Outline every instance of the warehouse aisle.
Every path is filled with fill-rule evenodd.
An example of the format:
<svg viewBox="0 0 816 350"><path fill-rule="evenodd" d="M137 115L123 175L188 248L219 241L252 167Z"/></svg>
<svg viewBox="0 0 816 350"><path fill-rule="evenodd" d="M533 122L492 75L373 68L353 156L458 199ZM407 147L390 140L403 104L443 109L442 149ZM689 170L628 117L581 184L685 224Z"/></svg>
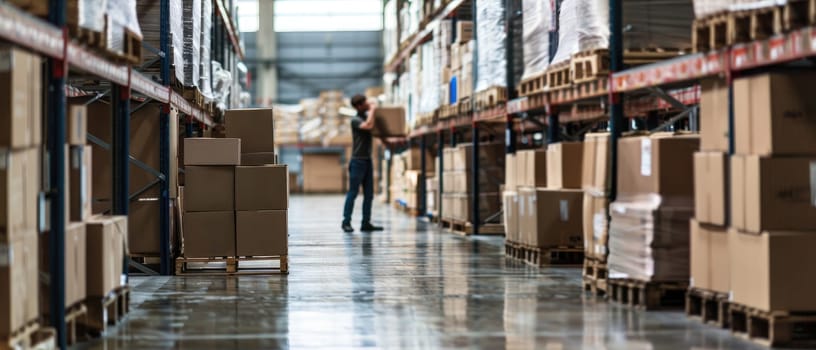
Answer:
<svg viewBox="0 0 816 350"><path fill-rule="evenodd" d="M133 311L126 322L105 339L84 347L95 349L149 349L172 348L199 349L352 348L396 348L573 349L626 349L755 348L752 344L734 338L726 333L688 321L680 312L636 312L581 297L580 269L536 269L505 260L501 237L483 237L468 239L445 233L383 205L375 206L375 218L388 229L383 233L346 235L339 228L342 200L341 196L296 196L291 198L290 221L291 274L287 277L269 276L230 278L197 277L141 278L134 280Z"/></svg>

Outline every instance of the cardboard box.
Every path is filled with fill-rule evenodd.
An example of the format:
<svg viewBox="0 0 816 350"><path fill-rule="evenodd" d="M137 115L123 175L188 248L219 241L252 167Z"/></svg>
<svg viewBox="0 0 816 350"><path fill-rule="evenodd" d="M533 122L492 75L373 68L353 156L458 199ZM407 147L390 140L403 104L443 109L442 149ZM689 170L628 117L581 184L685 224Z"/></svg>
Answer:
<svg viewBox="0 0 816 350"><path fill-rule="evenodd" d="M128 243L129 251L134 254L155 255L159 254L160 250L160 203L159 198L140 198L130 202L128 226ZM177 247L177 237L171 230L170 239L170 243L171 251ZM175 223L172 205L166 209L170 215L171 227ZM178 201L180 203L183 199L180 197Z"/></svg>
<svg viewBox="0 0 816 350"><path fill-rule="evenodd" d="M242 145L242 140L234 138L184 138L184 165L240 165Z"/></svg>
<svg viewBox="0 0 816 350"><path fill-rule="evenodd" d="M186 195L185 210L189 212L216 211L227 211L235 209L235 181L236 177L235 172L236 167L226 166L187 166L185 170L186 177L185 182Z"/></svg>
<svg viewBox="0 0 816 350"><path fill-rule="evenodd" d="M36 231L38 227L38 198L41 172L39 149L16 150L0 149L0 243L11 241L19 237Z"/></svg>
<svg viewBox="0 0 816 350"><path fill-rule="evenodd" d="M516 243L519 242L519 206L518 202L519 198L517 191L503 191L503 202L504 222L507 241Z"/></svg>
<svg viewBox="0 0 816 350"><path fill-rule="evenodd" d="M538 149L534 150L527 150L516 152L522 159L517 160L518 170L518 180L519 186L536 187L545 187L547 183L547 171L548 167L547 160L547 151L542 149Z"/></svg>
<svg viewBox="0 0 816 350"><path fill-rule="evenodd" d="M579 142L562 142L549 145L547 151L547 188L554 189L580 189L582 180L583 150L583 144Z"/></svg>
<svg viewBox="0 0 816 350"><path fill-rule="evenodd" d="M582 189L593 193L599 195L606 193L608 185L609 164L608 160L609 156L608 150L609 146L609 133L590 133L585 135L583 151L582 174Z"/></svg>
<svg viewBox="0 0 816 350"><path fill-rule="evenodd" d="M66 226L65 233L65 262L64 262L66 277L65 282L65 306L69 307L80 301L84 300L86 296L86 280L87 268L86 264L87 254L86 243L87 239L86 230L86 225L83 221L78 223L70 223ZM50 267L49 232L45 232L39 236L39 271L48 274ZM44 314L48 314L50 309L50 285L45 283L39 283L39 306Z"/></svg>
<svg viewBox="0 0 816 350"><path fill-rule="evenodd" d="M240 211L259 210L284 210L288 209L288 165L266 165L264 166L239 166L235 168L235 209Z"/></svg>
<svg viewBox="0 0 816 350"><path fill-rule="evenodd" d="M346 169L340 161L340 155L336 153L307 153L302 156L302 165L303 187L304 192L309 193L339 193L343 192L346 186Z"/></svg>
<svg viewBox="0 0 816 350"><path fill-rule="evenodd" d="M382 137L400 137L406 135L406 117L404 108L400 106L380 106L375 108L375 124L372 130L372 135Z"/></svg>
<svg viewBox="0 0 816 350"><path fill-rule="evenodd" d="M491 192L499 192L500 182L504 174L503 169L496 167L479 168L479 184L480 192L488 193ZM445 186L447 187L451 193L472 193L473 185L473 175L471 171L459 170L461 171L452 171L448 173L452 182Z"/></svg>
<svg viewBox="0 0 816 350"><path fill-rule="evenodd" d="M706 151L728 152L729 148L729 128L728 85L724 79L715 78L701 80L700 118L700 150Z"/></svg>
<svg viewBox="0 0 816 350"><path fill-rule="evenodd" d="M67 111L68 116L67 135L67 144L74 146L84 146L87 141L87 107L83 104L70 104Z"/></svg>
<svg viewBox="0 0 816 350"><path fill-rule="evenodd" d="M771 155L816 155L816 138L811 137L816 133L816 99L812 98L811 85L816 76L813 72L798 71L794 72L779 72L764 74L734 80L734 103L736 154Z"/></svg>
<svg viewBox="0 0 816 350"><path fill-rule="evenodd" d="M504 144L494 143L488 144L480 144L479 149L479 167L504 167L505 153ZM458 145L453 153L453 170L468 170L472 169L473 153L472 154L473 145L471 143Z"/></svg>
<svg viewBox="0 0 816 350"><path fill-rule="evenodd" d="M724 227L708 225L693 219L691 220L690 247L690 283L692 287L723 293L729 293L731 279L728 230Z"/></svg>
<svg viewBox="0 0 816 350"><path fill-rule="evenodd" d="M609 201L605 195L595 195L585 191L583 199L583 209L582 214L583 220L583 224L585 256L597 259L602 261L606 261L608 234L608 222L609 224L607 209Z"/></svg>
<svg viewBox="0 0 816 350"><path fill-rule="evenodd" d="M87 296L100 297L105 296L110 292L121 285L121 278L123 267L127 229L127 217L94 216L86 224L86 242L87 246L86 267L86 276L87 280L86 289Z"/></svg>
<svg viewBox="0 0 816 350"><path fill-rule="evenodd" d="M83 145L79 146L70 147L69 166L69 192L70 210L69 221L82 222L91 216L92 210L91 204L92 200L92 189L90 176L92 176L92 146Z"/></svg>
<svg viewBox="0 0 816 350"><path fill-rule="evenodd" d="M473 39L473 21L456 21L456 33L455 40L454 44L459 43L466 43Z"/></svg>
<svg viewBox="0 0 816 350"><path fill-rule="evenodd" d="M626 137L619 140L618 177L618 195L626 195L647 194L652 193L664 196L681 196L690 197L694 194L693 153L699 149L699 136L693 135L676 135L668 133L661 133L648 136Z"/></svg>
<svg viewBox="0 0 816 350"><path fill-rule="evenodd" d="M813 174L812 170L816 157L810 158L788 157L787 158L751 156L732 157L732 227L756 233L767 230L816 230L816 207L811 196L814 186L811 180ZM740 165L734 164L744 160L744 172Z"/></svg>
<svg viewBox="0 0 816 350"><path fill-rule="evenodd" d="M559 246L572 247L583 247L583 218L582 214L583 202L583 192L579 190L554 190L537 188L534 193L526 189L524 198L519 199L527 202L523 204L525 211L520 213L519 225L521 234L529 240L527 244L538 247L555 247Z"/></svg>
<svg viewBox="0 0 816 350"><path fill-rule="evenodd" d="M42 103L41 70L41 57L16 48L0 48L0 92L0 148L11 148L16 149L36 146L41 144Z"/></svg>
<svg viewBox="0 0 816 350"><path fill-rule="evenodd" d="M277 159L277 155L273 152L260 152L256 153L241 153L241 165L246 166L256 166L274 164L278 163Z"/></svg>
<svg viewBox="0 0 816 350"><path fill-rule="evenodd" d="M517 171L516 154L507 154L505 160L505 188L510 191L514 191L518 184L517 181Z"/></svg>
<svg viewBox="0 0 816 350"><path fill-rule="evenodd" d="M287 210L264 210L260 211L236 211L236 230L237 252L237 256L284 256L288 254L288 229Z"/></svg>
<svg viewBox="0 0 816 350"><path fill-rule="evenodd" d="M258 109L233 109L225 111L225 116L226 138L240 139L240 152L245 153L268 152L274 152L275 143L274 140L274 122L273 109L269 108L262 108Z"/></svg>
<svg viewBox="0 0 816 350"><path fill-rule="evenodd" d="M726 199L726 185L728 177L728 157L726 153L720 152L696 152L694 158L695 216L700 222L717 225L726 225L727 204Z"/></svg>
<svg viewBox="0 0 816 350"><path fill-rule="evenodd" d="M731 271L731 301L740 304L766 311L809 311L816 310L816 301L813 297L816 293L816 280L809 278L802 278L802 273L816 271L816 260L804 258L812 255L812 247L816 246L816 235L812 232L763 232L759 234L746 233L732 228L728 233Z"/></svg>
<svg viewBox="0 0 816 350"><path fill-rule="evenodd" d="M186 257L217 257L234 256L236 252L235 240L236 236L235 215L235 211L213 211L209 212L187 212L183 214L184 231L183 232L183 255ZM185 191L185 195L189 195L189 191Z"/></svg>
<svg viewBox="0 0 816 350"><path fill-rule="evenodd" d="M468 223L473 222L473 201L475 197L468 194L453 194L452 213L454 219ZM495 214L500 210L501 200L499 193L481 193L478 198L479 204L479 210L480 220L486 219L489 216Z"/></svg>
<svg viewBox="0 0 816 350"><path fill-rule="evenodd" d="M27 322L35 320L39 317L38 283L40 279L31 276L38 276L38 237L33 231L32 234L22 236L11 241L6 244L0 244L0 255L6 259L5 263L0 265L0 336L6 337L22 328Z"/></svg>

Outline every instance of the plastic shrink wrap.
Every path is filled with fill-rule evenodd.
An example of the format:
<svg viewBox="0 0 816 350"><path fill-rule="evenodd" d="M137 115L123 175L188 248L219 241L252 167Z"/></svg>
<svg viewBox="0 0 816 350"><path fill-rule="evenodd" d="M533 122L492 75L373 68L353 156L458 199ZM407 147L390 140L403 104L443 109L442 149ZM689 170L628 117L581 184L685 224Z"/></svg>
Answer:
<svg viewBox="0 0 816 350"><path fill-rule="evenodd" d="M714 14L728 11L730 5L734 3L734 0L694 0L693 3L695 16L698 18L702 18Z"/></svg>
<svg viewBox="0 0 816 350"><path fill-rule="evenodd" d="M199 80L199 88L207 100L212 99L211 68L211 40L212 18L213 5L211 0L201 0L201 21L200 44L200 63L201 61Z"/></svg>
<svg viewBox="0 0 816 350"><path fill-rule="evenodd" d="M399 46L399 37L400 33L398 31L399 26L398 21L397 0L388 0L385 4L384 8L383 29L383 38L384 58L386 62L394 56L398 50Z"/></svg>
<svg viewBox="0 0 816 350"><path fill-rule="evenodd" d="M160 49L161 27L161 0L138 0L137 5L138 18L143 35L144 45L157 51L146 48L142 50L141 66L146 67L144 71L159 78L160 70L160 64L158 53ZM179 83L184 81L184 62L183 53L184 39L183 34L184 28L182 18L182 0L168 0L169 10L169 50L171 73Z"/></svg>
<svg viewBox="0 0 816 350"><path fill-rule="evenodd" d="M476 91L482 91L493 86L506 86L506 50L505 43L506 37L504 0L481 0L476 2L477 45L476 45L478 60L475 74L477 78Z"/></svg>
<svg viewBox="0 0 816 350"><path fill-rule="evenodd" d="M683 51L691 48L691 26L694 19L694 10L692 4L689 0L627 0L623 2L624 49L633 50L647 50L652 51L659 49L670 51Z"/></svg>
<svg viewBox="0 0 816 350"><path fill-rule="evenodd" d="M549 1L533 0L523 0L522 6L523 14L523 45L524 67L523 79L528 78L533 75L544 71L547 67L549 63L549 57L550 42L549 29L552 13Z"/></svg>
<svg viewBox="0 0 816 350"><path fill-rule="evenodd" d="M622 197L610 204L609 253L608 259L610 278L629 278L646 281L682 281L689 279L689 220L694 215L693 198L663 198L655 194Z"/></svg>
<svg viewBox="0 0 816 350"><path fill-rule="evenodd" d="M216 103L217 107L222 110L226 110L226 107L229 100L230 90L233 81L232 74L228 71L223 69L221 65L218 61L211 61L213 75L212 84L212 89L213 99Z"/></svg>
<svg viewBox="0 0 816 350"><path fill-rule="evenodd" d="M106 39L106 47L109 51L121 54L125 53L126 35L130 35L141 40L142 35L137 15L135 0L108 0L107 3L106 25L105 29Z"/></svg>
<svg viewBox="0 0 816 350"><path fill-rule="evenodd" d="M108 0L72 0L67 2L68 12L70 13L76 10L76 25L79 27L100 33L105 30L105 17L108 4ZM68 16L69 25L72 18L72 16Z"/></svg>
<svg viewBox="0 0 816 350"><path fill-rule="evenodd" d="M201 0L182 0L183 10L183 35L184 81L184 86L198 86L200 69L201 39Z"/></svg>

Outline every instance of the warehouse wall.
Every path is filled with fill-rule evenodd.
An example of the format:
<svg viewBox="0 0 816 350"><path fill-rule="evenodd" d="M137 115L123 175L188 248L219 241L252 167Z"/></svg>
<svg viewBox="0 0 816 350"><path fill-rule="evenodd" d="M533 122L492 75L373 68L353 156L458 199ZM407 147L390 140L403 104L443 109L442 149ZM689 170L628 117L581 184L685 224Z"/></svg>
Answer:
<svg viewBox="0 0 816 350"><path fill-rule="evenodd" d="M370 31L366 32L285 32L277 33L277 56L275 61L277 68L277 103L296 104L300 99L317 96L324 90L343 90L347 96L362 92L368 87L381 85L383 60L381 31Z"/></svg>

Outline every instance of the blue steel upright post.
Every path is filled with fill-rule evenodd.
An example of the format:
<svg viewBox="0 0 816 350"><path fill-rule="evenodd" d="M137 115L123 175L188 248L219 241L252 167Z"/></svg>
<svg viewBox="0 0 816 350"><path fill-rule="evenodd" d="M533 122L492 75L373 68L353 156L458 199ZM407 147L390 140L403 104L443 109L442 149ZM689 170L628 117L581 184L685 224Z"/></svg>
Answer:
<svg viewBox="0 0 816 350"><path fill-rule="evenodd" d="M437 210L438 221L441 227L442 223L441 221L443 208L441 200L444 186L443 176L444 162L444 133L441 127L437 132L437 145L438 169L436 169L438 182L437 190L436 192L438 196L434 199L440 199L435 202Z"/></svg>
<svg viewBox="0 0 816 350"><path fill-rule="evenodd" d="M472 113L471 118L473 119L472 126L472 164L471 168L472 176L472 199L471 203L472 215L472 221L471 226L473 235L479 235L480 212L479 201L480 194L479 181L479 137L478 122L475 121L476 107L476 99L472 97L470 102ZM473 85L472 94L475 95L478 84L479 75L478 68L479 64L478 47L478 25L477 12L478 14L477 0L472 0L473 25L473 39L475 42L475 49L473 50L472 81Z"/></svg>
<svg viewBox="0 0 816 350"><path fill-rule="evenodd" d="M65 317L65 234L66 211L65 200L66 193L65 180L66 161L65 157L66 131L66 99L65 90L67 67L65 59L48 58L48 86L46 106L47 114L47 142L49 158L50 202L49 266L50 278L50 318L51 324L57 331L57 344L60 349L66 349L67 343ZM66 9L65 0L49 0L49 21L57 27L62 29L65 36Z"/></svg>
<svg viewBox="0 0 816 350"><path fill-rule="evenodd" d="M130 108L130 91L129 87L114 84L112 90L112 109L113 119L112 156L113 172L112 211L114 215L122 215L127 216L129 209L129 161Z"/></svg>
<svg viewBox="0 0 816 350"><path fill-rule="evenodd" d="M426 155L427 145L427 138L424 134L420 136L420 167L421 169L419 177L419 196L417 206L417 210L420 216L426 216L427 214L426 200L427 198L426 177L427 163Z"/></svg>
<svg viewBox="0 0 816 350"><path fill-rule="evenodd" d="M169 190L170 178L176 174L170 174L170 132L178 132L170 129L170 101L161 108L160 121L160 172L164 178L160 183L160 193L159 210L160 226L159 230L160 234L160 273L163 275L170 275L172 271L170 241L170 222L169 211L170 205ZM161 58L161 74L162 84L167 87L170 87L169 36L169 0L161 0L160 23L160 49L163 54Z"/></svg>
<svg viewBox="0 0 816 350"><path fill-rule="evenodd" d="M617 193L617 180L618 140L621 134L623 126L624 118L623 114L622 95L612 93L609 98L610 110L610 161L611 165L609 174L610 180L609 197L610 201L615 200ZM609 5L609 15L610 37L609 47L610 61L610 71L614 73L620 71L624 68L622 51L623 53L622 12L622 7L621 0L610 0Z"/></svg>

